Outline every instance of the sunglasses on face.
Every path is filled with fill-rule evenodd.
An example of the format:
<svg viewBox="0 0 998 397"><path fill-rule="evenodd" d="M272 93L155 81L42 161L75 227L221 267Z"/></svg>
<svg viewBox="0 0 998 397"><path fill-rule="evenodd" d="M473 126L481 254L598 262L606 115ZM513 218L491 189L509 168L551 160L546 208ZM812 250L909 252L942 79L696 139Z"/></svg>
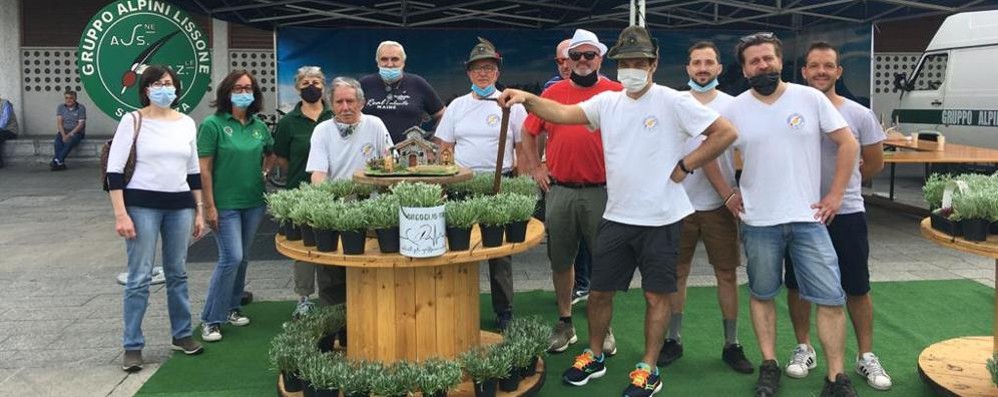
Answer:
<svg viewBox="0 0 998 397"><path fill-rule="evenodd" d="M760 32L744 36L739 39L739 42L744 44L747 43L751 43L760 40L771 40L775 38L775 34L771 32Z"/></svg>
<svg viewBox="0 0 998 397"><path fill-rule="evenodd" d="M594 51L587 51L585 52L569 52L569 58L574 61L577 61L584 57L587 60L591 60L595 59L598 53Z"/></svg>

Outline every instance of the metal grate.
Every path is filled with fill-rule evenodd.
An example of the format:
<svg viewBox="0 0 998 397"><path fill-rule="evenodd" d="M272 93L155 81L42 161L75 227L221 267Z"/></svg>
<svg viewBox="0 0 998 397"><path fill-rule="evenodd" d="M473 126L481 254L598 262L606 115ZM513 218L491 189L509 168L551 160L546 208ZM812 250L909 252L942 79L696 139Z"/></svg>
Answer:
<svg viewBox="0 0 998 397"><path fill-rule="evenodd" d="M82 88L81 80L76 67L77 52L75 48L53 48L23 48L21 53L23 73L22 85L26 93L61 93L70 90L81 92Z"/></svg>

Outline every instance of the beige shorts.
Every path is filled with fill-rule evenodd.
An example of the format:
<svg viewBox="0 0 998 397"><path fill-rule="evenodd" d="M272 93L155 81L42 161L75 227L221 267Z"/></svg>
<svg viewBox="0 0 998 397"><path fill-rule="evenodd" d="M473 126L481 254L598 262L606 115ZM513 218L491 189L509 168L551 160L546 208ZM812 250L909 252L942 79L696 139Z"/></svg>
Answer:
<svg viewBox="0 0 998 397"><path fill-rule="evenodd" d="M717 209L709 211L697 211L683 219L680 238L678 263L682 265L691 263L699 240L703 240L709 263L717 269L728 270L734 269L740 266L740 256L737 220L724 205Z"/></svg>

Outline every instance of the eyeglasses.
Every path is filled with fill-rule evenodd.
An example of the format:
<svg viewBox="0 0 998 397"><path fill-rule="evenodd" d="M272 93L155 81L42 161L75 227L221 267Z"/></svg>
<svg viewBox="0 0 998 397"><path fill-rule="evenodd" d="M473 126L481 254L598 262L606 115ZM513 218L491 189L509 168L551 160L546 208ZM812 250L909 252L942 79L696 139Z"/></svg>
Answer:
<svg viewBox="0 0 998 397"><path fill-rule="evenodd" d="M173 87L173 82L171 81L166 81L160 82L162 81L157 81L150 84L151 86L156 88L169 87Z"/></svg>
<svg viewBox="0 0 998 397"><path fill-rule="evenodd" d="M469 71L479 73L492 73L497 71L498 69L496 66L492 65L485 65L481 66L477 66L469 68Z"/></svg>
<svg viewBox="0 0 998 397"><path fill-rule="evenodd" d="M252 93L254 88L252 85L240 86L236 85L238 86L233 86L232 91L234 93Z"/></svg>
<svg viewBox="0 0 998 397"><path fill-rule="evenodd" d="M592 60L596 58L599 54L594 51L588 51L584 52L569 52L568 54L570 59L574 61L578 61L583 57L587 60Z"/></svg>
<svg viewBox="0 0 998 397"><path fill-rule="evenodd" d="M739 39L739 42L743 44L750 43L757 41L764 40L771 40L776 38L775 34L771 32L760 32L744 36Z"/></svg>
<svg viewBox="0 0 998 397"><path fill-rule="evenodd" d="M568 59L569 58L563 57L556 57L555 60L556 64L561 65L563 65Z"/></svg>

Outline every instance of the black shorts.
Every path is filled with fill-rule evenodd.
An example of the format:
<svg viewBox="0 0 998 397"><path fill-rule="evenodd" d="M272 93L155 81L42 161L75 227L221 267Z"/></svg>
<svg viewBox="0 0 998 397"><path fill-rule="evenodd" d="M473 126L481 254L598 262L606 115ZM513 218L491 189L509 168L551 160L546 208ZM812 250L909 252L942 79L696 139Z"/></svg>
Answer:
<svg viewBox="0 0 998 397"><path fill-rule="evenodd" d="M850 214L837 215L828 227L828 231L838 258L839 268L841 276L841 285L846 294L853 296L861 296L867 294L870 289L868 258L869 254L868 229L865 212L859 212ZM797 282L790 256L785 256L785 263L786 269L784 282L788 289L797 289Z"/></svg>
<svg viewBox="0 0 998 397"><path fill-rule="evenodd" d="M636 269L640 270L642 277L642 289L649 292L670 293L677 291L677 270L678 246L681 227L681 222L656 227L628 225L602 219L597 230L595 255L591 274L591 289L597 291L627 291Z"/></svg>

